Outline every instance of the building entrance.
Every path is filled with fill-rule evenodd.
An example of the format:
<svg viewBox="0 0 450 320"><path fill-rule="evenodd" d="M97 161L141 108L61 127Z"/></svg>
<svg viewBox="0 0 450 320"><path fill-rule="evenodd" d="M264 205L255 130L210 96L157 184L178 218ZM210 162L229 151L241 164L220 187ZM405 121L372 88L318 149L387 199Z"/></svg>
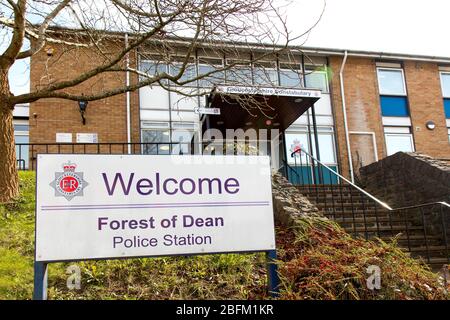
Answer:
<svg viewBox="0 0 450 320"><path fill-rule="evenodd" d="M279 170L286 162L286 152L285 133L286 129L317 101L320 99L321 94L320 90L232 86L217 86L212 91L207 100L207 108L215 108L220 111L216 114L206 114L201 117L202 137L202 143L209 145L204 151L218 151L224 154L254 154L270 156L272 169Z"/></svg>

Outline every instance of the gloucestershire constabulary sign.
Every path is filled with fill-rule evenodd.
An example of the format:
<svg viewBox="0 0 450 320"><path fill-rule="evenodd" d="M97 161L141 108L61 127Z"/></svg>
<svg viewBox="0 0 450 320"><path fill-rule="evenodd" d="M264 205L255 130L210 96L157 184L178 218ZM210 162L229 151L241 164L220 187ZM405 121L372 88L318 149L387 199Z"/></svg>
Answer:
<svg viewBox="0 0 450 320"><path fill-rule="evenodd" d="M312 97L321 98L321 91L316 89L294 89L288 88L266 87L257 87L235 86L231 86L221 85L216 87L216 92L224 94L244 94L253 95L276 96L303 97Z"/></svg>
<svg viewBox="0 0 450 320"><path fill-rule="evenodd" d="M253 251L269 251L275 249L270 166L268 157L252 156L211 156L89 155L38 155L36 213L36 262L47 262L92 259L154 256Z"/></svg>

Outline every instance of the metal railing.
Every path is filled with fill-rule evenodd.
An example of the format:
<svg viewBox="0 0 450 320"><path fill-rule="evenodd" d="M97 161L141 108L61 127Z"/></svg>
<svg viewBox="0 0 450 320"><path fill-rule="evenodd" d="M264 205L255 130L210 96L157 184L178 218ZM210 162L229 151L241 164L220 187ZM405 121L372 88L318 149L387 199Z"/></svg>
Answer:
<svg viewBox="0 0 450 320"><path fill-rule="evenodd" d="M107 143L22 143L16 144L16 148L17 166L19 170L35 170L36 166L36 158L38 154L125 154L129 153L134 154L165 155L183 155L206 154L210 155L235 154L254 155L255 151L248 147L255 144L250 141L237 140L233 142L218 140L210 140L212 141L194 142L163 142L123 143L119 142Z"/></svg>
<svg viewBox="0 0 450 320"><path fill-rule="evenodd" d="M449 240L450 230L450 205L445 202L435 202L399 208L393 208L350 181L335 170L315 158L305 151L300 149L292 152L293 164L289 165L285 160L282 170L286 177L294 184L328 217L337 222L348 232L356 237L389 239L395 238L400 246L410 252L412 256L421 257L429 264L438 266L450 262L450 244Z"/></svg>
<svg viewBox="0 0 450 320"><path fill-rule="evenodd" d="M35 170L36 166L36 158L37 154L124 154L130 153L133 154L152 154L156 155L179 154L199 154L209 147L207 143L177 142L151 142L149 143L38 143L16 144L17 165L19 170Z"/></svg>

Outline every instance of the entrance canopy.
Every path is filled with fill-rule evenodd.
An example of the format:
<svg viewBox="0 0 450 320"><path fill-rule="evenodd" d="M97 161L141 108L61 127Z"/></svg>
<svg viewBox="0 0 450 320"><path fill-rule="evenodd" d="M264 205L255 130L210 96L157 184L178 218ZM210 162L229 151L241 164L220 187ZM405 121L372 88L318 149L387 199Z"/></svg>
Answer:
<svg viewBox="0 0 450 320"><path fill-rule="evenodd" d="M258 129L277 129L284 131L321 97L321 90L311 89L296 89L276 87L262 87L230 86L222 85L214 88L208 98L208 104L207 108L215 108L220 110L220 114L207 114L203 115L203 132L210 128L218 129L225 134L225 129L247 129L251 128Z"/></svg>

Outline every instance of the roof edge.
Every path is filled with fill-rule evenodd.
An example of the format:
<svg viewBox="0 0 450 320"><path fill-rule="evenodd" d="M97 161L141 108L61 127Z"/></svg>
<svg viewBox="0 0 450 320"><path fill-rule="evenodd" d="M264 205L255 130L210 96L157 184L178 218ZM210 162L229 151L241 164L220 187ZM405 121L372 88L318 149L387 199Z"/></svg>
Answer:
<svg viewBox="0 0 450 320"><path fill-rule="evenodd" d="M344 49L295 45L288 45L288 48L292 50L297 50L302 53L309 54L314 54L324 56L344 56L346 52L349 57L356 57L382 59L399 60L407 60L429 62L433 62L445 64L450 64L450 57L425 55L388 52L378 51L371 51L348 49ZM251 48L264 51L270 49L277 49L286 48L286 46L282 45L267 43L257 43L233 41L234 42L225 40L221 41L217 40L218 41L212 41L207 45L223 45L232 44L247 49ZM86 30L59 26L51 26L48 30L56 33L65 31L74 32L83 32ZM120 31L103 31L112 37L123 37L127 34L132 37L137 33ZM183 44L193 39L189 37L180 37L166 38L166 41ZM151 39L148 41L162 41L159 39Z"/></svg>

